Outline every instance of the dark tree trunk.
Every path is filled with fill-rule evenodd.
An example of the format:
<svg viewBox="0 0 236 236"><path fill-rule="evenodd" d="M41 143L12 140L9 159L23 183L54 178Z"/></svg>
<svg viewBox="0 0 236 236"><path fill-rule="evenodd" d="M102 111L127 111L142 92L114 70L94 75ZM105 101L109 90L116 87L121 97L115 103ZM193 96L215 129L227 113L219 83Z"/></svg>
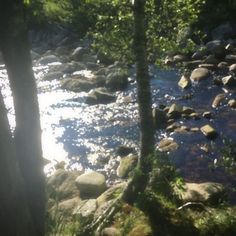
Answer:
<svg viewBox="0 0 236 236"><path fill-rule="evenodd" d="M35 235L28 206L26 199L25 192L25 188L22 176L19 167L11 134L10 129L7 118L7 113L4 105L3 100L1 93L0 94L0 156L0 171L1 175L0 182L0 232L1 235L11 235L13 236L18 235L22 236Z"/></svg>
<svg viewBox="0 0 236 236"><path fill-rule="evenodd" d="M139 179L133 179L130 183L127 189L124 193L123 197L126 202L133 203L137 197L139 192L143 192L147 184L148 178L148 174L151 170L151 165L148 156L152 154L154 150L154 129L152 113L152 103L150 85L150 80L148 72L148 64L147 59L145 21L145 0L135 0L133 8L134 16L134 52L136 60L136 76L138 91L139 116L140 118L140 136L141 134L140 144L139 167L143 175L136 177Z"/></svg>
<svg viewBox="0 0 236 236"><path fill-rule="evenodd" d="M26 197L33 223L33 226L36 232L34 235L44 235L45 200L45 184L43 168L41 145L41 134L37 93L36 86L32 69L30 51L27 38L27 33L24 22L23 7L23 1L10 0L5 3L1 3L0 30L0 44L7 70L10 82L10 86L13 94L16 122L16 128L14 134L14 145L21 172L26 188Z"/></svg>

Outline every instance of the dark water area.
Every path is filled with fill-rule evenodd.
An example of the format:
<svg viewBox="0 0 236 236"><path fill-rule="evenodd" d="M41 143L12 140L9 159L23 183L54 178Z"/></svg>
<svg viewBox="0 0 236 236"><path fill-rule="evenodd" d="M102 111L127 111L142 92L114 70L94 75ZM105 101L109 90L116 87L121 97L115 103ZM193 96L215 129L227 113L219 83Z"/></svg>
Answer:
<svg viewBox="0 0 236 236"><path fill-rule="evenodd" d="M40 107L41 117L43 152L44 157L53 162L44 169L49 173L53 170L53 166L56 162L65 161L70 169L92 169L102 171L110 178L116 178L116 169L120 160L115 151L120 145L124 145L132 147L138 152L139 148L138 107L136 98L137 90L133 74L130 79L131 81L127 90L120 92L116 92L117 100L115 103L95 105L91 106L85 104L85 98L88 93L83 92L77 93L65 91L60 89L60 83L58 80L48 81L43 81L42 78L47 72L49 67L54 65L50 65L44 66L38 66L34 68L38 86L38 94ZM219 158L224 139L230 139L236 142L236 110L231 108L226 103L216 109L211 107L212 102L215 96L220 93L226 93L227 101L231 98L236 98L236 89L221 88L223 87L212 84L212 78L195 85L184 91L176 84L182 75L176 70L160 70L150 66L151 84L153 99L153 107L158 107L161 105L169 106L174 103L176 103L193 108L197 112L201 114L205 111L210 111L212 114L212 119L201 118L197 120L181 118L175 121L182 125L184 125L190 128L197 127L199 128L206 124L210 124L217 130L218 134L217 138L213 140L207 139L200 131L196 132L166 132L166 130L156 130L156 139L157 142L166 137L174 139L178 143L179 149L169 155L183 176L188 181L198 182L205 181L214 181L234 185L236 179L231 177L219 168L215 169L211 167L215 159ZM14 129L14 113L11 95L6 77L7 75L3 65L0 69L0 81L5 102L9 112L8 116L12 129ZM91 74L89 71L81 71L80 73ZM206 153L205 147L210 150Z"/></svg>

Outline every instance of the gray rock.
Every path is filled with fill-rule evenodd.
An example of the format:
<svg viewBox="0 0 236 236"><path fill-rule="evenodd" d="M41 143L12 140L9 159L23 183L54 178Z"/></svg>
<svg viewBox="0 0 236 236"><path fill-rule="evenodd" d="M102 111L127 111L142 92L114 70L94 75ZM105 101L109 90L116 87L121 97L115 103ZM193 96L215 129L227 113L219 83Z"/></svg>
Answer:
<svg viewBox="0 0 236 236"><path fill-rule="evenodd" d="M221 56L224 55L226 50L225 51L225 46L223 42L224 41L218 40L214 40L209 42L206 44L207 51L212 54L217 56Z"/></svg>
<svg viewBox="0 0 236 236"><path fill-rule="evenodd" d="M200 48L192 55L192 59L194 60L198 60L203 58L203 57L207 55L207 51L206 47L202 47Z"/></svg>
<svg viewBox="0 0 236 236"><path fill-rule="evenodd" d="M87 195L85 196L91 197L91 196L95 197L99 195L106 190L106 180L104 175L100 173L93 171L80 175L76 180L76 184L82 196L83 195Z"/></svg>
<svg viewBox="0 0 236 236"><path fill-rule="evenodd" d="M191 74L190 79L191 80L195 82L198 82L207 78L210 76L210 73L208 69L204 68L197 68L193 70Z"/></svg>
<svg viewBox="0 0 236 236"><path fill-rule="evenodd" d="M152 111L153 119L155 128L159 129L164 128L166 127L167 123L167 117L166 113L162 110L157 108L154 108Z"/></svg>
<svg viewBox="0 0 236 236"><path fill-rule="evenodd" d="M184 66L189 69L193 69L197 67L198 67L198 65L202 63L202 60L195 60L193 61L184 62L183 64Z"/></svg>
<svg viewBox="0 0 236 236"><path fill-rule="evenodd" d="M117 172L117 176L121 178L126 178L131 170L136 166L138 160L137 156L133 155L128 155L128 156L121 158L120 165L118 167Z"/></svg>
<svg viewBox="0 0 236 236"><path fill-rule="evenodd" d="M63 73L59 71L55 72L57 71L52 71L54 72L50 72L44 75L43 80L47 80L50 81L56 79L61 79L63 77Z"/></svg>
<svg viewBox="0 0 236 236"><path fill-rule="evenodd" d="M217 135L217 133L215 129L211 126L207 124L207 125L202 126L200 129L201 131L206 137L211 139L216 137Z"/></svg>
<svg viewBox="0 0 236 236"><path fill-rule="evenodd" d="M217 60L215 55L209 55L203 60L204 64L210 64L217 65L219 61L218 62L218 58Z"/></svg>
<svg viewBox="0 0 236 236"><path fill-rule="evenodd" d="M214 99L212 103L212 107L214 108L219 107L226 97L226 94L222 93L223 94L218 94Z"/></svg>
<svg viewBox="0 0 236 236"><path fill-rule="evenodd" d="M61 88L64 89L69 90L75 92L79 92L83 91L87 92L94 88L95 87L95 83L90 80L88 80L88 78L82 76L78 76L73 78L67 79L65 79L61 81Z"/></svg>
<svg viewBox="0 0 236 236"><path fill-rule="evenodd" d="M231 63L236 63L236 55L230 54L229 54L225 56L225 61Z"/></svg>
<svg viewBox="0 0 236 236"><path fill-rule="evenodd" d="M215 204L219 202L219 199L223 196L224 192L224 188L222 184L211 182L206 182L204 183L199 183L201 184L195 183L187 183L184 185L185 191L181 194L182 196L181 197L183 202L196 202L211 203Z"/></svg>
<svg viewBox="0 0 236 236"><path fill-rule="evenodd" d="M85 103L90 104L88 105L103 104L107 104L113 102L115 102L116 98L117 97L107 91L105 88L98 88L89 92L88 97L87 95Z"/></svg>
<svg viewBox="0 0 236 236"><path fill-rule="evenodd" d="M78 206L74 209L73 214L74 215L79 215L83 217L88 217L94 214L97 208L97 200L95 199L91 199L87 200L84 200L80 202Z"/></svg>
<svg viewBox="0 0 236 236"><path fill-rule="evenodd" d="M189 87L191 83L190 82L190 81L187 77L183 75L179 81L178 84L180 87L184 89Z"/></svg>
<svg viewBox="0 0 236 236"><path fill-rule="evenodd" d="M46 55L48 56L41 57L38 61L38 63L42 65L47 65L45 64L56 62L60 62L60 60L57 56L53 55Z"/></svg>
<svg viewBox="0 0 236 236"><path fill-rule="evenodd" d="M205 68L209 70L214 70L218 67L214 64L201 64L200 63L199 68Z"/></svg>
<svg viewBox="0 0 236 236"><path fill-rule="evenodd" d="M123 89L127 88L128 84L128 71L125 69L116 69L116 70L108 74L106 81L106 87L112 90L113 91L123 90Z"/></svg>
<svg viewBox="0 0 236 236"><path fill-rule="evenodd" d="M78 204L80 204L81 200L79 197L73 197L75 198L67 199L65 200L60 202L57 207L54 204L54 208L53 206L52 211L55 211L55 214L58 214L58 211L64 214L63 215L67 214L70 215L71 215L71 214Z"/></svg>

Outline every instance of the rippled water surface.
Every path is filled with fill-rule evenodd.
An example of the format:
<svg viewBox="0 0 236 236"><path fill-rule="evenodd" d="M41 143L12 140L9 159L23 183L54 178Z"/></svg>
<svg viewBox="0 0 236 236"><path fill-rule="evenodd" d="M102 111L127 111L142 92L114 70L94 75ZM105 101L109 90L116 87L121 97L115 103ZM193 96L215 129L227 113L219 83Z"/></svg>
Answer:
<svg viewBox="0 0 236 236"><path fill-rule="evenodd" d="M121 144L131 146L138 150L138 141L139 137L138 122L138 108L136 100L136 82L131 83L126 91L116 93L117 97L117 102L106 105L97 105L89 106L84 103L86 94L85 92L77 93L65 91L60 89L60 82L56 80L48 82L42 80L44 74L48 72L48 67L53 65L43 66L34 67L35 74L38 86L38 95L40 107L42 132L43 153L44 157L55 163L63 160L72 168L86 169L90 168L104 171L111 174L115 172L115 167L119 161L115 154L114 150ZM212 173L208 167L209 163L215 158L213 153L204 153L201 148L205 144L218 147L222 146L222 141L223 137L231 138L236 141L236 111L226 106L223 106L216 110L211 108L211 104L215 95L223 92L221 87L212 86L212 83L204 83L194 86L186 91L183 91L178 87L177 82L180 76L176 71L164 71L151 68L152 80L153 103L157 108L160 104L169 105L174 102L194 108L198 112L209 111L213 111L213 119L209 121L203 118L199 120L188 120L180 119L178 122L189 127L200 127L206 123L210 123L216 128L220 135L213 143L205 138L200 132L179 134L180 133L166 133L164 130L158 131L156 135L157 141L163 137L173 137L181 147L172 156L177 166L181 168L182 172L187 179L196 181L200 179L209 180L215 180L222 179L221 172ZM15 125L11 94L8 86L6 70L0 65L0 81L5 102L9 112L9 118L12 129ZM183 99L183 94L192 93L193 95L192 99ZM235 98L235 91L232 90L227 93L229 98L231 97ZM88 71L80 71L79 73L84 73L88 76L92 73ZM52 165L48 165L45 171L49 172Z"/></svg>

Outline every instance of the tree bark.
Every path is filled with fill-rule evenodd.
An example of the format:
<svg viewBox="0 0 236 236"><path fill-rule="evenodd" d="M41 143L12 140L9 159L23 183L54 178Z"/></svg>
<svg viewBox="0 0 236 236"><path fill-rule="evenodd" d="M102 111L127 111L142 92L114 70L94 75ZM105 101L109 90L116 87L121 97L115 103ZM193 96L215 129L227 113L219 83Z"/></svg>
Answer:
<svg viewBox="0 0 236 236"><path fill-rule="evenodd" d="M10 85L13 95L15 112L16 126L14 134L14 144L21 172L26 188L26 197L33 223L33 226L36 232L34 235L40 236L44 234L45 204L45 182L43 170L41 143L41 132L39 114L39 110L37 98L37 91L32 67L29 44L28 44L26 27L24 21L24 8L22 0L10 0L5 3L1 2L0 31L0 44L8 74Z"/></svg>
<svg viewBox="0 0 236 236"><path fill-rule="evenodd" d="M135 0L133 8L134 16L134 52L136 60L136 69L137 91L137 98L139 106L140 130L140 150L138 166L140 170L140 174L136 176L131 180L123 194L123 200L131 204L134 203L138 196L138 194L144 191L148 182L148 175L151 170L151 165L149 155L153 154L154 150L154 127L152 113L152 102L150 84L150 80L148 72L148 68L146 44L145 17L145 0Z"/></svg>

